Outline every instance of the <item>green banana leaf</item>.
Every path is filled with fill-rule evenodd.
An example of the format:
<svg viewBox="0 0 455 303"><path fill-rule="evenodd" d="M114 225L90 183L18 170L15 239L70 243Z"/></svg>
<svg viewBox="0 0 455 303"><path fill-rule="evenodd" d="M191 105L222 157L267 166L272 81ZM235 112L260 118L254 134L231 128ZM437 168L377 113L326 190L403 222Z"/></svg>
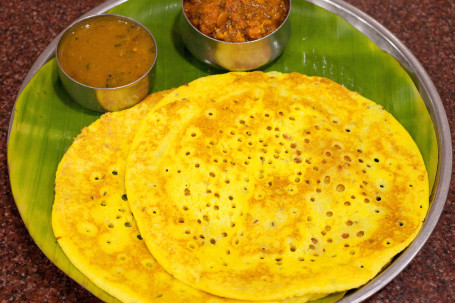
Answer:
<svg viewBox="0 0 455 303"><path fill-rule="evenodd" d="M382 105L400 121L417 143L426 164L431 188L434 182L438 163L438 153L435 132L430 116L411 78L396 60L382 50L342 18L308 2L297 0L292 2L291 20L292 32L290 41L283 55L262 70L275 70L285 72L295 71L307 74L327 77L349 88ZM70 263L56 242L51 228L51 212L54 196L54 178L59 161L81 129L97 119L100 114L85 109L73 102L63 88L58 78L56 62L53 58L41 68L28 84L17 99L8 145L8 157L11 187L19 211L32 237L46 256L68 275L99 298L107 302L119 302L87 279ZM158 55L156 66L156 79L152 90L157 91L179 86L197 78L211 74L224 72L201 63L186 50L180 37L177 22L180 11L181 1L156 0L130 0L114 8L109 12L131 17L139 21L149 28L157 41ZM342 297L343 292L314 302L325 303L334 302Z"/></svg>

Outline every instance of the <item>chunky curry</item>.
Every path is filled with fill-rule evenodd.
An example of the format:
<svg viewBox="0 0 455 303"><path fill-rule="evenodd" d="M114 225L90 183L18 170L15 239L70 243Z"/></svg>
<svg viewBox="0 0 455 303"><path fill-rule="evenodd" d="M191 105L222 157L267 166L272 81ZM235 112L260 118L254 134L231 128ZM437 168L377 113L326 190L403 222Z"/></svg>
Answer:
<svg viewBox="0 0 455 303"><path fill-rule="evenodd" d="M189 21L200 31L204 34L212 38L228 42L243 42L257 40L270 34L276 30L285 20L290 8L290 3L286 0L255 0L251 1L245 0L184 0L183 5L184 11Z"/></svg>

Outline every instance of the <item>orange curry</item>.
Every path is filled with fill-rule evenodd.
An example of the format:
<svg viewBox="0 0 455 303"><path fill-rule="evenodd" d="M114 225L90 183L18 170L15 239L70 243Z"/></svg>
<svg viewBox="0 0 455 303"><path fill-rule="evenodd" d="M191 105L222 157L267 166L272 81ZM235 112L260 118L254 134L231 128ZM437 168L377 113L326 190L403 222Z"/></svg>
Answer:
<svg viewBox="0 0 455 303"><path fill-rule="evenodd" d="M98 88L109 88L122 86L133 82L145 75L152 65L156 55L156 47L153 39L145 29L131 21L113 16L107 15L100 18L89 19L76 27L63 38L58 48L57 55L60 66L69 77L85 85Z"/></svg>
<svg viewBox="0 0 455 303"><path fill-rule="evenodd" d="M204 34L215 39L230 42L241 42L257 40L274 32L285 20L289 10L289 0L183 0L183 9L189 21L200 31Z"/></svg>

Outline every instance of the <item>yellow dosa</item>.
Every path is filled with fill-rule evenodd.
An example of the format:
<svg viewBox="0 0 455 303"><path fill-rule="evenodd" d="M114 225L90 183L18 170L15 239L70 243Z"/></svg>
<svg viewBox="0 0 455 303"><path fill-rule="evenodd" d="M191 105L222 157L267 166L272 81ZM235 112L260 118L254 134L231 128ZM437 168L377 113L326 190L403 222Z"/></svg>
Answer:
<svg viewBox="0 0 455 303"><path fill-rule="evenodd" d="M173 276L191 286L220 296L248 300L273 300L292 296L341 291L361 286L374 277L390 260L413 240L420 229L428 207L428 183L426 170L418 148L406 130L381 106L327 79L294 74L252 72L248 73L231 73L201 78L177 89L167 96L145 118L134 140L127 160L126 187L130 204L142 236L156 260Z"/></svg>

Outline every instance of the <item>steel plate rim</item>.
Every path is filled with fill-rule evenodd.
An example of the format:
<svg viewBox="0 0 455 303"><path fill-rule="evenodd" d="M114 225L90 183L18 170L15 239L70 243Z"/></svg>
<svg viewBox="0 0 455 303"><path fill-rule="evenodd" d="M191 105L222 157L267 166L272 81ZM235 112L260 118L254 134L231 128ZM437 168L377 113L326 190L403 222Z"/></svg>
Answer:
<svg viewBox="0 0 455 303"><path fill-rule="evenodd" d="M435 129L438 145L438 166L433 190L434 194L432 202L424 224L416 239L387 268L364 286L359 288L339 301L339 303L356 303L364 301L384 287L391 281L412 261L431 235L441 215L446 201L450 186L452 167L452 146L449 123L442 101L431 79L419 61L405 45L393 34L373 18L355 7L341 0L305 0L340 16L380 47L384 51L388 53L398 61L407 72L415 74L418 80L418 89L429 112ZM13 106L9 123L7 138L7 154L8 154L10 135L17 101L24 88L43 65L52 58L62 31L45 49L36 60L27 74L19 90ZM89 16L103 13L129 0L108 0L79 17L73 23ZM7 156L8 174L10 169L10 162ZM444 167L440 164L444 162Z"/></svg>

